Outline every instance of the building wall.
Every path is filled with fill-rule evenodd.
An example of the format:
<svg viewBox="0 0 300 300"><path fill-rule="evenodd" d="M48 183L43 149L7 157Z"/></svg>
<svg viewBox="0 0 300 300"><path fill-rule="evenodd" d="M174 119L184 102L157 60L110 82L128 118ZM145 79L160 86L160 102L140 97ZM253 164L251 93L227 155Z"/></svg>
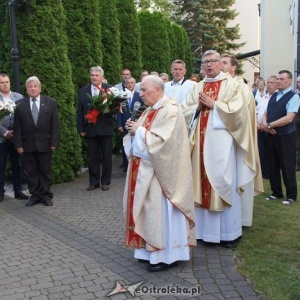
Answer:
<svg viewBox="0 0 300 300"><path fill-rule="evenodd" d="M241 54L250 52L255 51L260 49L259 18L259 13L258 8L259 0L236 0L232 8L236 10L239 14L234 21L232 21L227 25L230 27L239 24L241 37L238 43L246 42L246 44L238 50L238 53ZM250 82L247 83L251 86L253 82L254 77L254 73L259 72L259 69L252 63L250 61L255 62L250 58L246 60L242 60L244 74L243 75L244 78ZM254 58L259 61L259 55Z"/></svg>
<svg viewBox="0 0 300 300"><path fill-rule="evenodd" d="M266 78L271 75L276 75L279 70L285 69L290 70L293 74L295 71L294 65L296 57L295 53L293 29L294 25L290 13L290 8L294 1L292 0L261 0L261 65L260 72L263 77Z"/></svg>

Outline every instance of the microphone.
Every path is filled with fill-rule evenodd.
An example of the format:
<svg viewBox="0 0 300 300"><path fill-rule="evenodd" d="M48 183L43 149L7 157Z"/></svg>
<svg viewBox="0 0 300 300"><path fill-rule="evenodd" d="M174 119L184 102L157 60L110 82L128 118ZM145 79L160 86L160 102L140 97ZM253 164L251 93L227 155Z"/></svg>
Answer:
<svg viewBox="0 0 300 300"><path fill-rule="evenodd" d="M132 111L131 121L136 121L136 120L138 116L137 117L140 107L141 107L141 103L139 102L135 102L134 104L133 113Z"/></svg>

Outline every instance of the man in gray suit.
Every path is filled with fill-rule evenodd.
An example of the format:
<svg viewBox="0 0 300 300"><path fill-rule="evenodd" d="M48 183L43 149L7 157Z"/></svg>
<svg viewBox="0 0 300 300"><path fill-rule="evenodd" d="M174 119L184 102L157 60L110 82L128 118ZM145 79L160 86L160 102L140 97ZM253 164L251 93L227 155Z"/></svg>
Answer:
<svg viewBox="0 0 300 300"><path fill-rule="evenodd" d="M14 123L13 127L14 133L15 146L19 154L23 154L24 168L27 174L28 188L31 196L26 206L32 206L41 202L46 206L53 206L52 202L53 194L50 190L52 182L51 177L52 152L59 146L60 140L60 129L58 112L56 102L53 98L41 95L41 85L40 80L35 76L27 78L26 85L26 90L29 97L24 98L17 107L15 111Z"/></svg>
<svg viewBox="0 0 300 300"><path fill-rule="evenodd" d="M13 132L12 128L13 124L13 113L9 115L4 117L2 125L0 122L0 203L4 198L5 174L8 155L10 159L12 177L12 181L14 190L14 194L15 198L20 199L28 199L28 196L22 192L22 161L20 156L17 152L14 145L13 140ZM21 94L10 91L10 80L7 74L3 73L0 73L0 101L4 101L11 100L15 102L18 100L24 98Z"/></svg>

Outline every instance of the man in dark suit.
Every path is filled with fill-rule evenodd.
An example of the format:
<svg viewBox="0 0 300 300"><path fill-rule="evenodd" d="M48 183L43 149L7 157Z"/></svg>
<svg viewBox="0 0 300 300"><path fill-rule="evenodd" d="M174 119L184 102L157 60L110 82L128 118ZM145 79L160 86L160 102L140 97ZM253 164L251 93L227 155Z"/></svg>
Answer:
<svg viewBox="0 0 300 300"><path fill-rule="evenodd" d="M127 104L123 106L123 113L118 112L117 117L117 124L119 132L122 134L122 153L123 161L122 165L123 169L123 173L127 171L128 164L128 160L123 147L123 137L127 135L128 131L126 130L125 125L126 121L130 118L134 107L135 102L140 102L142 106L143 102L143 101L140 97L139 93L135 91L136 80L132 77L125 79L125 85L127 89L131 92L132 96L128 99L127 100Z"/></svg>
<svg viewBox="0 0 300 300"><path fill-rule="evenodd" d="M89 171L89 185L87 189L89 191L99 187L101 181L101 187L103 191L109 190L111 181L112 165L112 147L113 125L113 117L112 113L102 114L98 116L96 124L88 123L84 116L88 113L90 101L90 97L93 96L99 95L101 89L106 90L112 86L110 85L102 83L104 72L102 68L98 66L90 68L90 77L91 83L79 90L79 95L77 110L77 130L80 135L87 138L88 146L88 155L89 161L88 165ZM101 151L102 170L101 179L100 181L100 157L99 148Z"/></svg>
<svg viewBox="0 0 300 300"><path fill-rule="evenodd" d="M0 123L0 203L4 198L4 193L6 165L8 156L9 156L10 160L12 177L12 181L14 190L14 194L15 198L23 200L30 198L22 192L22 163L21 156L17 152L14 145L13 140L13 132L12 128L13 124L13 112L11 114L3 118L3 124ZM21 94L14 92L10 91L10 80L7 74L0 73L0 102L3 101L11 100L15 102L23 98Z"/></svg>
<svg viewBox="0 0 300 300"><path fill-rule="evenodd" d="M52 152L59 146L60 138L60 128L57 107L55 100L47 96L40 95L41 85L40 80L35 76L27 78L26 85L26 90L29 97L24 98L19 104L15 110L14 125L13 124L14 134L15 146L19 154L23 155L24 168L28 177L28 188L31 196L26 205L29 207L41 202L46 206L53 206L52 202L53 194L50 190L51 186L51 168Z"/></svg>

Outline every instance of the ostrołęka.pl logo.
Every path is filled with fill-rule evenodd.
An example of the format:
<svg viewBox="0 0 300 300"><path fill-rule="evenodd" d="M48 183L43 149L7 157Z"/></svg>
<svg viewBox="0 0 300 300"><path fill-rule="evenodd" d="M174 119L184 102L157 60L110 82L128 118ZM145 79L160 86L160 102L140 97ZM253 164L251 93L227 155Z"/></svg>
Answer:
<svg viewBox="0 0 300 300"><path fill-rule="evenodd" d="M127 285L122 285L118 282L116 282L115 288L106 296L109 297L116 294L129 292L132 296L136 296L140 294L146 294L159 295L157 294L164 295L168 295L172 294L177 295L193 295L191 296L201 293L200 286L192 287L182 287L175 285L163 287L160 287L143 285L142 286L143 282L135 283L137 284Z"/></svg>

